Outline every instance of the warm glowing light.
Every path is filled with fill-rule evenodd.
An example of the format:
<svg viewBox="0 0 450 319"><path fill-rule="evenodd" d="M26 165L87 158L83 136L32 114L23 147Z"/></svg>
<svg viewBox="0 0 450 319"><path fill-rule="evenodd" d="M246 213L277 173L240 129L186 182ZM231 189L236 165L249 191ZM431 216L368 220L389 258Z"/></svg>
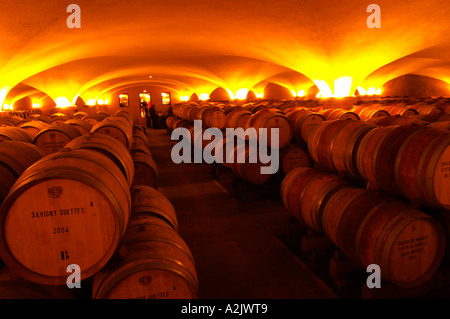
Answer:
<svg viewBox="0 0 450 319"><path fill-rule="evenodd" d="M241 89L240 89L236 92L235 97L237 99L246 99L248 94L248 89L243 88Z"/></svg>
<svg viewBox="0 0 450 319"><path fill-rule="evenodd" d="M234 100L235 99L235 95L234 94L230 89L226 89L226 91L227 91L229 95L231 100Z"/></svg>
<svg viewBox="0 0 450 319"><path fill-rule="evenodd" d="M8 93L9 87L7 86L3 87L5 88L0 89L0 105L1 107Z"/></svg>
<svg viewBox="0 0 450 319"><path fill-rule="evenodd" d="M376 90L376 94L378 95L381 95L382 91L381 88L379 88Z"/></svg>
<svg viewBox="0 0 450 319"><path fill-rule="evenodd" d="M297 92L296 92L293 90L291 90L291 92L294 98L295 97L297 96Z"/></svg>
<svg viewBox="0 0 450 319"><path fill-rule="evenodd" d="M338 98L350 96L353 81L352 77L348 76L344 76L334 80L334 94L327 82L323 80L314 80L314 82L319 89L319 93L315 96L318 98L325 98L334 97Z"/></svg>
<svg viewBox="0 0 450 319"><path fill-rule="evenodd" d="M353 80L352 77L348 76L344 76L339 78L334 81L334 97L345 97L350 96L351 89Z"/></svg>
<svg viewBox="0 0 450 319"><path fill-rule="evenodd" d="M189 96L187 95L183 95L185 96L180 96L180 100L183 101L189 101Z"/></svg>
<svg viewBox="0 0 450 319"><path fill-rule="evenodd" d="M376 93L376 88L372 87L370 87L367 91L367 95L375 95Z"/></svg>
<svg viewBox="0 0 450 319"><path fill-rule="evenodd" d="M300 90L297 94L298 97L304 97L306 95L306 91L304 90Z"/></svg>
<svg viewBox="0 0 450 319"><path fill-rule="evenodd" d="M32 106L34 108L40 108L41 104L40 106L40 103L33 103Z"/></svg>
<svg viewBox="0 0 450 319"><path fill-rule="evenodd" d="M2 107L3 110L6 111L8 110L12 110L12 106L11 106L8 104L4 104Z"/></svg>
<svg viewBox="0 0 450 319"><path fill-rule="evenodd" d="M208 100L209 98L209 94L207 93L201 93L200 96L200 100Z"/></svg>
<svg viewBox="0 0 450 319"><path fill-rule="evenodd" d="M59 97L55 99L56 106L60 108L70 107L72 105L69 100L65 97Z"/></svg>
<svg viewBox="0 0 450 319"><path fill-rule="evenodd" d="M366 90L360 86L358 86L357 89L359 93L359 95L363 96L367 94Z"/></svg>
<svg viewBox="0 0 450 319"><path fill-rule="evenodd" d="M315 96L318 98L325 98L332 97L333 95L332 91L328 84L325 81L321 80L313 80L313 81L319 89L319 93Z"/></svg>
<svg viewBox="0 0 450 319"><path fill-rule="evenodd" d="M96 100L94 99L88 99L86 103L86 105L90 106L94 106L96 104Z"/></svg>
<svg viewBox="0 0 450 319"><path fill-rule="evenodd" d="M259 98L263 98L264 97L264 93L257 93L255 92L256 97Z"/></svg>
<svg viewBox="0 0 450 319"><path fill-rule="evenodd" d="M97 102L98 105L104 105L105 103L103 99L98 99Z"/></svg>

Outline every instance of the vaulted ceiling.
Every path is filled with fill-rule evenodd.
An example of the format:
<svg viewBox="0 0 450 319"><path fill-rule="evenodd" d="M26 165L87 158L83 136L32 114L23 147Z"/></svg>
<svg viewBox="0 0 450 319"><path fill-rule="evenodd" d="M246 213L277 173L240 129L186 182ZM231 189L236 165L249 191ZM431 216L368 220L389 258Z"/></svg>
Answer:
<svg viewBox="0 0 450 319"><path fill-rule="evenodd" d="M0 0L0 106L6 97L12 99L43 92L53 98L64 96L72 99L79 95L84 98L113 92L129 86L148 85L170 88L181 95L212 91L220 86L235 92L241 88L258 90L271 81L296 91L314 86L314 80L325 80L332 88L334 79L345 76L353 77L353 87L380 87L388 81L405 74L425 75L450 83L450 0L381 0L376 2L381 10L381 28L368 28L367 19L371 14L366 8L373 2L358 0L327 1L323 0L238 0L159 0L73 0L69 1L53 0L26 0L16 1ZM66 10L72 2L81 8L81 28L68 28L67 20L71 13Z"/></svg>

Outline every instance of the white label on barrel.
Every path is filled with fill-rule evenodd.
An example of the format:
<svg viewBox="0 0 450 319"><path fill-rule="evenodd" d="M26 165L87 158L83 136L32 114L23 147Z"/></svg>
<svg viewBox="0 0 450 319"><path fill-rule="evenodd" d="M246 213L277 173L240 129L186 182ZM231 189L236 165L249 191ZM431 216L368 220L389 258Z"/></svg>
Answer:
<svg viewBox="0 0 450 319"><path fill-rule="evenodd" d="M63 179L42 182L30 187L21 194L11 206L4 224L6 243L15 259L27 268L39 274L52 277L67 276L66 270L68 263L76 263L85 271L100 261L111 247L115 238L116 220L107 201L99 191L78 181ZM49 190L62 190L59 196L49 196Z"/></svg>

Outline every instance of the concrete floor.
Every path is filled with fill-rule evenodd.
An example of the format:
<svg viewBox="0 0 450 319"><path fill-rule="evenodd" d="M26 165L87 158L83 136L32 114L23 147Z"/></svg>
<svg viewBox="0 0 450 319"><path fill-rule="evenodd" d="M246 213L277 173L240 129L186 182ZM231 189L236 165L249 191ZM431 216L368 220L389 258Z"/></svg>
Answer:
<svg viewBox="0 0 450 319"><path fill-rule="evenodd" d="M195 260L199 281L200 299L238 299L242 298L271 299L324 299L337 298L336 294L289 249L282 242L279 235L293 231L300 226L292 218L279 197L273 196L256 200L240 199L230 194L211 174L211 164L174 164L170 156L172 147L177 142L172 140L166 130L156 130L150 129L148 133L151 152L159 170L158 189L171 201L177 212L180 234L190 248Z"/></svg>

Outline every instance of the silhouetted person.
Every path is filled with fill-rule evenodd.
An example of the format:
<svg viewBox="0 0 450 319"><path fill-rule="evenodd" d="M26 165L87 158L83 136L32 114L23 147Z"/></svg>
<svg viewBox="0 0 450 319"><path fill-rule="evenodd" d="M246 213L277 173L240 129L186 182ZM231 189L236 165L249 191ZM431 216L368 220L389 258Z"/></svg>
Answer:
<svg viewBox="0 0 450 319"><path fill-rule="evenodd" d="M147 128L150 128L151 126L151 117L149 111L148 106L146 101L145 101L141 103L141 108L144 108L146 120L146 124Z"/></svg>
<svg viewBox="0 0 450 319"><path fill-rule="evenodd" d="M152 121L152 125L155 129L159 128L158 121L158 117L156 111L155 105L151 105L150 110L150 114Z"/></svg>

